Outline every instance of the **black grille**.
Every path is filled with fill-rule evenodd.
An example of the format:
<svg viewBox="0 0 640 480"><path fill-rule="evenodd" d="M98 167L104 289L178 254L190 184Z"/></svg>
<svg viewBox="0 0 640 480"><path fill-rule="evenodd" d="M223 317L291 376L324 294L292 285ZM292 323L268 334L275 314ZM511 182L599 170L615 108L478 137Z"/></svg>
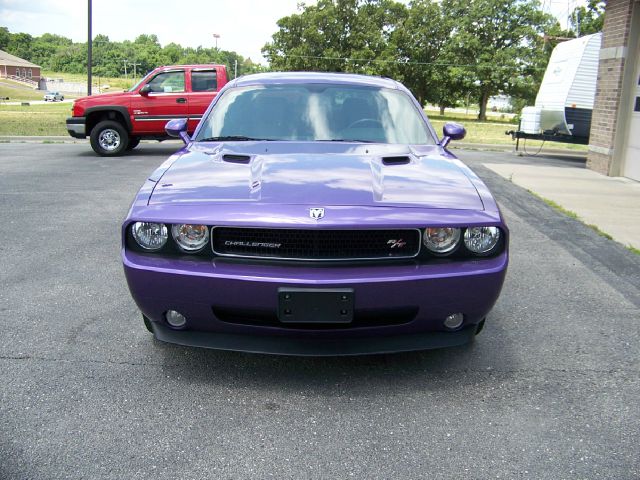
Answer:
<svg viewBox="0 0 640 480"><path fill-rule="evenodd" d="M212 243L214 252L219 255L237 256L242 257L305 260L348 260L412 258L418 254L420 246L420 234L418 230L406 229L362 230L283 229L217 227L212 229Z"/></svg>

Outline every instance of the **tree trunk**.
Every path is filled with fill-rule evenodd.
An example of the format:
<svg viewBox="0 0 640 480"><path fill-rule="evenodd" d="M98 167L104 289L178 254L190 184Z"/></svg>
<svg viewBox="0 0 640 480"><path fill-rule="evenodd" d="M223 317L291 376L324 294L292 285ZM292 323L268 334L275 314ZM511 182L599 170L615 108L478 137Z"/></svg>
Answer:
<svg viewBox="0 0 640 480"><path fill-rule="evenodd" d="M486 115L489 96L489 92L485 90L482 90L479 105L479 109L478 120L482 121L486 121L487 117Z"/></svg>
<svg viewBox="0 0 640 480"><path fill-rule="evenodd" d="M439 114L440 116L444 116L445 112L445 108L446 108L443 104L439 105Z"/></svg>

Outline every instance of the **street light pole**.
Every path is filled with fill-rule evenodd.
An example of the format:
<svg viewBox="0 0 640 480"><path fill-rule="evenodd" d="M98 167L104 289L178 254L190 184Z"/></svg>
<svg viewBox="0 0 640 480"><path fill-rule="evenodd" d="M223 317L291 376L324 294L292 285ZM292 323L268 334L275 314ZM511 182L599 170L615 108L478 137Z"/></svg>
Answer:
<svg viewBox="0 0 640 480"><path fill-rule="evenodd" d="M88 0L88 60L87 64L88 72L88 76L87 93L89 96L93 93L91 92L92 78L92 0Z"/></svg>

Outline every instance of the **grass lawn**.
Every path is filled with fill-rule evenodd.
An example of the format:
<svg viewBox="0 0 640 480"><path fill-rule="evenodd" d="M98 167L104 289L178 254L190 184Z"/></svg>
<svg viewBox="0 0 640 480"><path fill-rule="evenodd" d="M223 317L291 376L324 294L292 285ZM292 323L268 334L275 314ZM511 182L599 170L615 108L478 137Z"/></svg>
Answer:
<svg viewBox="0 0 640 480"><path fill-rule="evenodd" d="M45 92L22 87L14 87L15 83L2 80L4 81L0 81L0 97L3 98L9 97L8 102L19 101L42 100Z"/></svg>
<svg viewBox="0 0 640 480"><path fill-rule="evenodd" d="M12 106L0 105L0 135L21 136L68 136L65 122L67 117L71 116L71 105L68 103L50 103L37 105L23 106L18 105Z"/></svg>
<svg viewBox="0 0 640 480"><path fill-rule="evenodd" d="M467 129L467 134L464 140L453 142L452 146L464 146L465 143L478 144L509 145L515 146L515 141L511 139L511 136L505 134L506 131L517 130L517 125L513 123L481 122L473 120L451 117L446 120L441 120L442 117L430 116L430 120L439 136L442 136L442 127L448 121L455 121L460 123ZM565 149L571 151L582 151L587 152L589 148L585 145L578 145L555 142L546 142L530 140L520 140L520 147L521 151L525 147L528 153L536 153L540 147L544 144L544 148L561 149Z"/></svg>

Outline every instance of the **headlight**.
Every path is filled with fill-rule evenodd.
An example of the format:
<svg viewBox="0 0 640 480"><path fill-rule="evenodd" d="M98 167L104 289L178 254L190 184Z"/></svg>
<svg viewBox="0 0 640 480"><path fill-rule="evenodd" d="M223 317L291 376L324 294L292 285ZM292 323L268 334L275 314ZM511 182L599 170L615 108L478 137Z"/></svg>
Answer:
<svg viewBox="0 0 640 480"><path fill-rule="evenodd" d="M154 251L161 249L166 244L168 237L168 231L166 225L160 223L144 222L135 222L131 228L132 234L137 243L145 250Z"/></svg>
<svg viewBox="0 0 640 480"><path fill-rule="evenodd" d="M498 244L500 237L500 230L496 227L470 227L465 231L464 238L464 242L467 249L476 254L484 254L489 252Z"/></svg>
<svg viewBox="0 0 640 480"><path fill-rule="evenodd" d="M209 237L209 231L207 225L177 224L171 228L173 238L181 249L186 252L195 252L201 250L208 243Z"/></svg>
<svg viewBox="0 0 640 480"><path fill-rule="evenodd" d="M443 254L451 253L459 244L461 233L459 228L445 227L434 227L430 228L426 228L423 237L423 243L432 253Z"/></svg>

